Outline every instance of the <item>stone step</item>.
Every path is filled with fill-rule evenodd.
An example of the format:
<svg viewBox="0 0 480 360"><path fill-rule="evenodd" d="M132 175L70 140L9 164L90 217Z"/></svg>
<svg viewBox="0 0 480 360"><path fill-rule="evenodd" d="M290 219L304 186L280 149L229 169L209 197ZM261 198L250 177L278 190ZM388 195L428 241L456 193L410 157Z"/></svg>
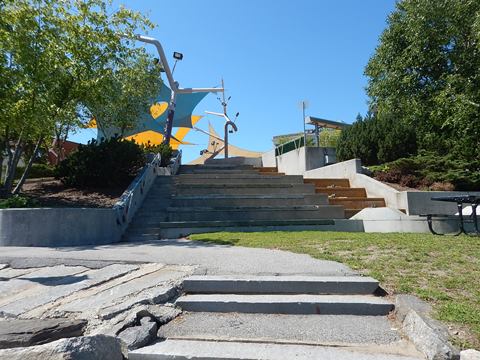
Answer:
<svg viewBox="0 0 480 360"><path fill-rule="evenodd" d="M236 175L223 176L219 177L215 176L205 178L202 173L197 175L186 177L182 175L176 176L171 180L166 180L160 179L155 182L159 185L163 181L173 181L174 185L201 184L246 184L250 185L259 184L303 184L303 176L262 176L260 175L244 177L243 175L238 176Z"/></svg>
<svg viewBox="0 0 480 360"><path fill-rule="evenodd" d="M350 197L352 198L329 198L329 203L333 205L341 205L348 209L360 209L367 208L386 207L384 198L372 198L360 197L356 198Z"/></svg>
<svg viewBox="0 0 480 360"><path fill-rule="evenodd" d="M291 194L315 194L314 186L311 184L258 184L252 185L248 184L220 185L200 184L184 185L180 184L175 187L175 195L200 195L223 194L240 195ZM150 196L161 195L165 191L161 189L152 188L148 195Z"/></svg>
<svg viewBox="0 0 480 360"><path fill-rule="evenodd" d="M197 207L207 206L216 207L221 207L230 206L234 207L243 206L254 206L258 207L271 206L286 206L309 205L324 205L328 204L328 200L327 195L323 194L303 195L297 195L259 195L255 196L251 195L239 196L230 196L216 195L210 196L206 195L202 196L175 196L171 198L171 206L178 207L188 206ZM148 207L145 203L144 208Z"/></svg>
<svg viewBox="0 0 480 360"><path fill-rule="evenodd" d="M136 225L136 221L132 222L124 237L125 241L146 241L153 238L158 239L163 239L184 237L192 234L224 231L237 232L281 231L336 231L335 220L268 220L264 221L256 220L249 221L194 221L166 222L160 222L154 225Z"/></svg>
<svg viewBox="0 0 480 360"><path fill-rule="evenodd" d="M182 165L179 170L179 174L182 174L194 172L217 172L215 171L224 172L230 172L228 171L238 172L247 170L248 171L256 171L253 166L249 165Z"/></svg>
<svg viewBox="0 0 480 360"><path fill-rule="evenodd" d="M326 194L330 196L338 198L339 197L367 197L366 191L365 188L360 188L338 187L330 188L328 187L316 187L316 192Z"/></svg>
<svg viewBox="0 0 480 360"><path fill-rule="evenodd" d="M378 281L370 277L354 276L321 277L315 276L248 276L226 275L219 275L215 276L192 276L185 279L183 283L184 290L188 293L200 293L209 294L213 293L248 294L373 294L377 289L379 284Z"/></svg>
<svg viewBox="0 0 480 360"><path fill-rule="evenodd" d="M318 295L302 294L298 295L272 294L249 295L229 294L194 294L192 295L183 295L177 299L176 305L186 311L197 312L228 312L251 313L280 314L311 314L334 315L366 315L373 316L386 315L392 311L394 307L393 304L382 298L369 295Z"/></svg>
<svg viewBox="0 0 480 360"><path fill-rule="evenodd" d="M337 347L303 345L295 344L281 344L258 342L234 342L228 341L224 342L195 340L181 340L170 339L149 346L129 352L128 356L129 360L218 360L294 360L311 360L315 359L322 360L416 360L421 359L418 357L414 357L381 353L367 349L363 350Z"/></svg>
<svg viewBox="0 0 480 360"><path fill-rule="evenodd" d="M325 178L321 179L304 179L304 182L313 184L317 187L341 187L345 188L346 187L350 187L350 184L349 179L343 178Z"/></svg>
<svg viewBox="0 0 480 360"><path fill-rule="evenodd" d="M187 339L196 340L266 342L285 343L299 343L315 345L332 344L346 346L354 346L374 344L380 344L392 346L402 339L386 316L323 315L300 315L266 314L185 312L182 315L159 329L158 337L164 339Z"/></svg>
<svg viewBox="0 0 480 360"><path fill-rule="evenodd" d="M317 205L313 206L303 205L305 206L285 207L243 207L235 208L229 207L217 209L212 208L182 207L169 207L162 211L150 211L140 210L138 214L138 224L153 224L160 221L225 221L262 220L281 220L304 219L344 219L344 209L342 206L328 205Z"/></svg>

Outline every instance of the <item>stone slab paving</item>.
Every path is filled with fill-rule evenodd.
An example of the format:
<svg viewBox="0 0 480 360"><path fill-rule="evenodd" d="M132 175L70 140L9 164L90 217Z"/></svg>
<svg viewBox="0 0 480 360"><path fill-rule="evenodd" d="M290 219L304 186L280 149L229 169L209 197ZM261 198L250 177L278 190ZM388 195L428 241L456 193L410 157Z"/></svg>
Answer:
<svg viewBox="0 0 480 360"><path fill-rule="evenodd" d="M359 316L345 315L341 316L323 315L289 315L267 314L217 313L203 313L185 313L159 329L158 334L160 338L178 339L196 339L240 341L256 340L263 341L288 342L296 342L314 344L384 344L400 341L400 337L397 331L385 317L373 316Z"/></svg>
<svg viewBox="0 0 480 360"><path fill-rule="evenodd" d="M69 276L65 276L55 281L55 285L50 285L50 281L48 276L46 276L44 282L37 285L27 291L23 291L17 294L17 296L9 298L10 302L1 306L2 310L8 313L18 315L34 309L42 305L50 303L58 299L77 292L108 281L138 269L138 266L132 265L117 265L106 266L105 268L85 271L78 275L73 277ZM28 275L19 279L23 280L32 280ZM59 277L55 272L55 267L52 270L53 277Z"/></svg>
<svg viewBox="0 0 480 360"><path fill-rule="evenodd" d="M89 330L94 331L96 327L102 326L103 320L108 319L139 304L154 304L167 302L177 294L177 288L183 278L192 274L195 267L187 266L167 266L155 263L140 264L110 263L103 267L91 269L84 266L69 266L61 265L19 269L8 267L1 270L0 285L0 312L3 318L17 317L22 319L39 318L48 318L66 316L72 319L85 319L89 321Z"/></svg>

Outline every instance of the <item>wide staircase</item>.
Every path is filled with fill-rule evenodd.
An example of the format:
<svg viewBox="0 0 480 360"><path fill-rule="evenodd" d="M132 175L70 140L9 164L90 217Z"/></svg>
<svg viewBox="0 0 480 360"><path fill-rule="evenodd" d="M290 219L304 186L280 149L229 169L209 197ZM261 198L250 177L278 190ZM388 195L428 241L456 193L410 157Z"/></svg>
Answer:
<svg viewBox="0 0 480 360"><path fill-rule="evenodd" d="M159 329L158 335L161 340L155 344L130 352L129 360L178 359L212 359L239 360L252 359L275 360L305 359L348 360L404 360L422 358L409 350L409 345L403 340L388 317L394 306L389 300L381 296L378 282L374 278L358 276L321 276L289 275L280 276L264 275L197 275L183 280L184 294L176 300L176 305L184 311L180 317Z"/></svg>
<svg viewBox="0 0 480 360"><path fill-rule="evenodd" d="M328 194L319 193L314 183L304 183L303 176L286 176L277 172L272 168L257 168L247 165L215 165L182 165L177 176L158 176L143 204L130 225L125 237L125 241L146 240L181 237L189 234L215 231L316 230L334 230L335 219L345 219L344 204L330 204Z"/></svg>

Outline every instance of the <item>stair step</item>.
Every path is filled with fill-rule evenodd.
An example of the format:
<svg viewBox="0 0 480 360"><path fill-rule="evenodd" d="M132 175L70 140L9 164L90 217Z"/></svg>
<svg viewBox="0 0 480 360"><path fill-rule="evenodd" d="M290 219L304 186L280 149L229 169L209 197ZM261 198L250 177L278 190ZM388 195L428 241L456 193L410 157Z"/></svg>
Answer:
<svg viewBox="0 0 480 360"><path fill-rule="evenodd" d="M186 311L199 312L228 312L251 313L290 314L312 314L335 315L369 315L373 316L386 315L393 310L394 305L384 299L370 295L312 295L306 294L296 295L274 294L249 295L227 294L196 294L192 295L183 295L177 299L176 305Z"/></svg>
<svg viewBox="0 0 480 360"><path fill-rule="evenodd" d="M285 207L244 207L234 208L230 207L217 209L213 208L173 207L166 208L166 211L154 212L141 210L138 214L139 223L145 224L149 224L161 221L208 221L259 220L281 220L304 219L344 219L344 209L342 206L330 205L309 205L307 206Z"/></svg>
<svg viewBox="0 0 480 360"><path fill-rule="evenodd" d="M329 198L329 203L333 205L342 205L346 208L351 209L360 209L374 207L386 207L384 198L372 198L360 197L356 198L350 197L352 198Z"/></svg>
<svg viewBox="0 0 480 360"><path fill-rule="evenodd" d="M379 283L374 279L370 277L354 276L323 277L305 276L246 276L220 275L218 276L192 276L184 279L183 286L185 291L189 293L223 293L238 294L242 293L257 294L373 294L378 287Z"/></svg>
<svg viewBox="0 0 480 360"><path fill-rule="evenodd" d="M336 197L367 197L366 191L365 188L360 188L338 187L333 187L335 188L327 187L316 187L316 193L321 193L329 195L333 195Z"/></svg>
<svg viewBox="0 0 480 360"><path fill-rule="evenodd" d="M303 184L297 184L293 185L289 184L261 184L251 185L247 184L227 185L193 184L195 185L177 185L175 191L175 195L199 195L222 194L242 195L281 194L314 194L315 192L313 185ZM158 195L162 193L156 189L154 187L148 195Z"/></svg>
<svg viewBox="0 0 480 360"><path fill-rule="evenodd" d="M316 346L293 344L281 344L261 342L208 341L200 340L184 340L168 339L164 341L129 352L128 357L131 360L220 360L252 360L256 359L267 360L310 360L314 359L323 360L417 360L420 358L398 355L394 355L377 352L366 349L353 349L338 347Z"/></svg>
<svg viewBox="0 0 480 360"><path fill-rule="evenodd" d="M253 185L258 184L303 184L303 180L302 176L280 176L276 177L268 176L262 176L258 175L254 177L243 177L234 175L218 177L211 177L205 178L200 176L186 177L181 175L173 177L173 182L177 185L200 184L206 184L211 185L220 184L218 185L227 184Z"/></svg>
<svg viewBox="0 0 480 360"><path fill-rule="evenodd" d="M260 207L269 206L287 206L310 205L324 205L328 204L328 197L324 194L316 194L308 195L295 194L291 195L243 195L236 196L214 195L192 196L173 196L171 199L171 206L178 207L187 206L198 207L207 206L216 207L233 206L231 207L250 206Z"/></svg>
<svg viewBox="0 0 480 360"><path fill-rule="evenodd" d="M341 187L345 188L346 187L350 187L350 184L349 179L343 178L335 178L311 179L309 178L304 180L305 183L311 183L315 185L317 187Z"/></svg>
<svg viewBox="0 0 480 360"><path fill-rule="evenodd" d="M159 338L168 339L188 339L192 340L235 341L289 343L298 343L316 345L334 344L348 346L379 344L391 345L401 340L400 336L386 316L321 315L250 314L240 313L223 313L185 312L173 321L161 327L158 333Z"/></svg>

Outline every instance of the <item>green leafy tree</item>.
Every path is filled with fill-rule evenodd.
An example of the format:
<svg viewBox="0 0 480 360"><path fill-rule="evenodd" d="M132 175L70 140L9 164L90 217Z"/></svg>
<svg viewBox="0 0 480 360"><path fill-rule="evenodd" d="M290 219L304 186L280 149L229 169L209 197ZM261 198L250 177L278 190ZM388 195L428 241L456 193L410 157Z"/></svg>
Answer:
<svg viewBox="0 0 480 360"><path fill-rule="evenodd" d="M139 13L123 8L111 11L109 2L102 0L0 0L0 81L0 144L8 160L7 172L2 190L5 195L11 193L18 163L28 144L33 144L34 150L23 175L13 192L18 192L26 178L41 145L54 135L59 140L65 140L71 130L75 130L91 114L86 105L94 95L110 93L111 83L118 79L117 72L129 72L128 67L137 64L144 64L146 60L145 50L133 47L133 43L121 38L120 33L130 36L139 31L145 31L154 25ZM140 90L129 88L121 94L125 100L130 90L132 95L139 97ZM144 89L143 97L152 97L151 88ZM113 96L103 101L112 101Z"/></svg>
<svg viewBox="0 0 480 360"><path fill-rule="evenodd" d="M480 71L480 2L476 0L404 0L397 2L396 9L388 18L388 26L381 36L380 43L366 68L366 74L369 78L367 92L371 99L371 106L377 110L380 117L389 117L393 122L401 121L415 129L419 147L439 154L454 153L459 157L475 161L480 158Z"/></svg>

